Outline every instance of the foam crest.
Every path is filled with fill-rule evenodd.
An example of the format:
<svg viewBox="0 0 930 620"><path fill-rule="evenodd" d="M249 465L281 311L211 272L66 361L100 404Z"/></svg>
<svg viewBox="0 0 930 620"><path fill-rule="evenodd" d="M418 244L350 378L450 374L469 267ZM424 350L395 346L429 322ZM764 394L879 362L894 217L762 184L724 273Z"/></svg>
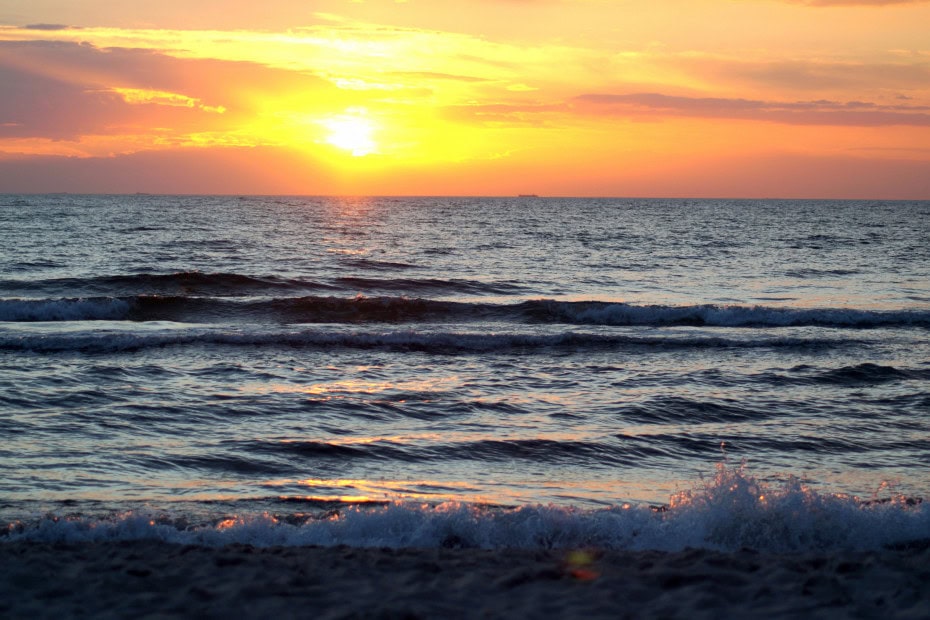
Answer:
<svg viewBox="0 0 930 620"><path fill-rule="evenodd" d="M528 307L527 312L541 317L573 323L607 325L686 325L732 327L769 327L814 326L837 327L926 326L930 325L930 312L915 310L878 311L848 308L805 309L757 306L725 306L709 304L679 306L657 305L631 305L623 303L583 302L541 302L535 302L539 307Z"/></svg>
<svg viewBox="0 0 930 620"><path fill-rule="evenodd" d="M509 509L456 502L433 505L397 502L377 507L352 505L312 517L299 516L279 517L268 513L219 519L207 525L191 526L178 519L129 512L105 519L45 517L32 524L10 524L5 541L77 542L152 539L166 542L215 546L237 543L260 546L297 545L440 548L444 547L551 549L588 547L614 549L678 551L689 547L728 550L747 548L765 552L795 552L876 549L926 544L930 537L930 510L924 502L897 497L886 501L864 502L848 496L816 493L792 479L777 489L760 483L740 468L720 467L715 477L701 488L675 496L667 507L626 505L588 511L569 506L525 506Z"/></svg>

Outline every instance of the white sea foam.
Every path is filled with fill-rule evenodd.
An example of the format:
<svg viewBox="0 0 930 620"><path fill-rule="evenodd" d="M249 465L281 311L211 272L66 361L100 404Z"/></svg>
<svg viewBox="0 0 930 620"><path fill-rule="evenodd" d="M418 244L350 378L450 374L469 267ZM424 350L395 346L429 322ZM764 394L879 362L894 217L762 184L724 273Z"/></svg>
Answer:
<svg viewBox="0 0 930 620"><path fill-rule="evenodd" d="M127 513L104 519L46 517L32 524L11 523L6 541L76 542L150 539L174 543L216 546L236 543L260 546L297 545L392 547L568 548L591 547L614 549L678 551L689 547L728 550L747 548L768 552L790 552L879 549L884 547L926 544L930 537L930 507L925 503L900 497L881 502L863 502L853 497L817 493L792 480L777 488L762 485L739 468L720 467L712 482L695 491L677 494L666 508L626 505L594 510L552 505L503 509L456 502L437 504L394 503L376 507L351 506L296 525L267 513L224 518L210 525L178 528L162 515Z"/></svg>

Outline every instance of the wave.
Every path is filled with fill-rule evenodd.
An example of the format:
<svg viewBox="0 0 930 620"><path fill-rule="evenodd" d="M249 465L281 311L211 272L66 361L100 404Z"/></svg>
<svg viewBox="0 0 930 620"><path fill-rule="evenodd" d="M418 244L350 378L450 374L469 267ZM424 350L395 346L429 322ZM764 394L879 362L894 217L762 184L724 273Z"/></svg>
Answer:
<svg viewBox="0 0 930 620"><path fill-rule="evenodd" d="M596 440L514 439L488 439L420 445L385 440L363 443L345 443L318 441L260 441L239 443L235 457L238 469L272 467L272 462L246 458L244 454L269 457L282 464L282 473L293 467L294 458L317 463L327 459L343 464L353 461L367 460L397 463L447 463L453 461L475 461L482 464L524 462L529 464L568 465L583 467L589 471L621 467L634 468L661 461L672 465L686 453L701 457L718 449L721 441L735 448L762 453L794 454L808 452L824 455L876 453L904 448L919 450L930 446L930 441L912 440L907 441L874 439L825 438L801 435L788 438L752 437L695 431L690 433L666 433L647 435L617 435ZM666 421L659 416L648 417L620 407L614 417L625 422L641 420L645 424L660 424ZM717 422L714 414L704 415L707 403L691 401L690 405L696 412L687 420L695 425ZM760 421L773 417L773 412L761 411L745 420ZM191 464L188 456L170 462L172 466L186 467ZM225 462L210 456L212 464L225 469Z"/></svg>
<svg viewBox="0 0 930 620"><path fill-rule="evenodd" d="M243 295L264 292L337 290L341 287L306 279L271 276L253 276L234 273L208 273L193 271L165 274L147 273L79 278L63 278L31 280L0 280L0 289L28 292L39 291L63 291L70 295L82 295L115 296L181 294L190 295Z"/></svg>
<svg viewBox="0 0 930 620"><path fill-rule="evenodd" d="M807 309L755 306L686 305L650 305L589 301L530 300L510 304L450 301L399 296L366 297L304 296L265 299L253 297L242 299L206 296L146 295L44 299L0 299L0 321L23 322L90 320L171 321L189 322L255 320L281 323L448 322L491 320L531 324L556 324L622 326L675 326L753 328L801 327L808 326L841 328L930 327L930 311L918 310ZM436 286L447 286L443 280Z"/></svg>
<svg viewBox="0 0 930 620"><path fill-rule="evenodd" d="M371 547L572 549L582 548L677 551L692 547L731 551L742 549L779 553L921 547L930 545L930 505L917 499L901 497L867 500L840 494L818 493L792 478L780 485L768 485L756 480L741 467L729 468L721 464L713 478L694 490L677 493L665 507L626 504L598 509L582 509L571 506L532 505L509 508L457 502L434 505L410 502L339 504L315 513L222 515L193 526L187 516L148 512L128 512L104 518L47 516L34 521L9 523L0 541L70 542L144 540L213 546L244 544L259 546L304 545Z"/></svg>
<svg viewBox="0 0 930 620"><path fill-rule="evenodd" d="M668 305L636 305L621 303L584 301L566 302L539 300L524 303L523 312L536 321L616 326L629 325L670 325L736 327L791 327L806 326L859 328L914 326L930 326L930 311L916 310L902 310L884 311L841 308L804 309L779 307L701 304L676 306Z"/></svg>
<svg viewBox="0 0 930 620"><path fill-rule="evenodd" d="M543 352L556 348L564 350L578 350L662 348L666 350L732 348L746 349L771 348L782 350L798 349L825 349L860 344L848 339L785 337L727 338L709 336L692 336L677 334L650 336L617 335L577 332L563 332L551 334L394 331L340 331L307 329L294 331L256 331L190 328L133 332L116 329L103 329L60 333L0 331L0 350L44 352L119 352L173 346L207 345L327 348L376 349L448 354L488 353L514 351L527 352Z"/></svg>
<svg viewBox="0 0 930 620"><path fill-rule="evenodd" d="M578 440L568 441L536 438L532 439L488 439L473 441L443 443L423 446L409 445L385 440L361 444L345 444L320 441L265 441L241 444L241 451L265 456L282 457L291 462L292 458L331 459L342 462L353 460L380 460L396 462L446 462L456 460L478 461L482 463L523 461L553 464L565 463L582 464L594 468L602 468L619 465L634 466L641 462L645 450L640 446L628 446L607 442ZM663 453L658 449L645 448L649 452Z"/></svg>
<svg viewBox="0 0 930 620"><path fill-rule="evenodd" d="M133 306L133 299L111 298L82 298L78 299L64 299L30 300L10 299L0 300L0 322L39 322L105 320L124 320L128 318Z"/></svg>
<svg viewBox="0 0 930 620"><path fill-rule="evenodd" d="M806 374L795 380L806 383L847 386L873 385L890 382L913 379L920 380L930 380L930 370L910 369L901 369L890 366L871 363L863 363L855 365L846 366L824 372L820 372L810 375L805 372L810 369L805 366L792 369Z"/></svg>
<svg viewBox="0 0 930 620"><path fill-rule="evenodd" d="M851 269L830 269L804 268L803 269L789 270L785 272L785 275L792 278L806 279L810 278L813 279L835 277L842 277L852 275L857 275L861 273L859 270Z"/></svg>
<svg viewBox="0 0 930 620"><path fill-rule="evenodd" d="M212 321L261 320L292 323L414 322L428 320L461 320L507 314L501 307L487 304L471 304L399 297L360 297L348 298L312 296L264 300L256 299L239 300L226 298L167 295L139 295L141 296L52 299L0 299L0 322L37 322L97 320L207 322Z"/></svg>
<svg viewBox="0 0 930 620"><path fill-rule="evenodd" d="M423 268L419 265L399 262L385 261L381 261L369 259L345 259L340 262L345 266L376 271L389 271L418 269Z"/></svg>
<svg viewBox="0 0 930 620"><path fill-rule="evenodd" d="M385 279L352 277L342 277L335 280L342 287L349 290L403 292L420 294L506 295L527 291L525 287L509 283L499 283L460 279L436 279L426 278L422 279L402 278Z"/></svg>
<svg viewBox="0 0 930 620"><path fill-rule="evenodd" d="M10 279L0 280L0 290L27 292L60 292L67 296L191 295L208 296L240 296L288 293L292 296L321 291L339 291L356 293L391 292L414 296L443 294L488 295L504 295L525 292L526 287L506 282L487 282L467 279L415 278L336 277L326 281L266 275L260 276L231 273L209 273L191 271L165 274L147 273L79 278L61 278L32 280ZM347 265L366 270L383 271L418 269L416 265L365 260L352 260Z"/></svg>

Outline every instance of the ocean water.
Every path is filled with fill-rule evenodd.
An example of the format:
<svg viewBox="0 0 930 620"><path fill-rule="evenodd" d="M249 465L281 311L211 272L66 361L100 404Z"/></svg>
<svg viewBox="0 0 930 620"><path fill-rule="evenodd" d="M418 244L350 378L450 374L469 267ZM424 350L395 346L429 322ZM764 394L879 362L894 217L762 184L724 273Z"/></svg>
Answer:
<svg viewBox="0 0 930 620"><path fill-rule="evenodd" d="M152 538L207 543L469 546L752 547L761 549L870 548L930 540L930 387L930 202L503 198L322 198L312 197L0 195L0 517L4 539Z"/></svg>

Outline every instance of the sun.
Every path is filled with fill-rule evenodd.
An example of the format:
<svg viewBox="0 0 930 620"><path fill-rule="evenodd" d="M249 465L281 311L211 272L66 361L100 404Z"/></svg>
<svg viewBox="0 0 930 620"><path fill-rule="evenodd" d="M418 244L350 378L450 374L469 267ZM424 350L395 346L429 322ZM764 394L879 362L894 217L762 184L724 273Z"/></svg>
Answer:
<svg viewBox="0 0 930 620"><path fill-rule="evenodd" d="M338 148L348 151L356 158L377 152L377 145L374 139L375 126L366 116L364 111L350 111L345 114L320 121L328 132L325 142Z"/></svg>

